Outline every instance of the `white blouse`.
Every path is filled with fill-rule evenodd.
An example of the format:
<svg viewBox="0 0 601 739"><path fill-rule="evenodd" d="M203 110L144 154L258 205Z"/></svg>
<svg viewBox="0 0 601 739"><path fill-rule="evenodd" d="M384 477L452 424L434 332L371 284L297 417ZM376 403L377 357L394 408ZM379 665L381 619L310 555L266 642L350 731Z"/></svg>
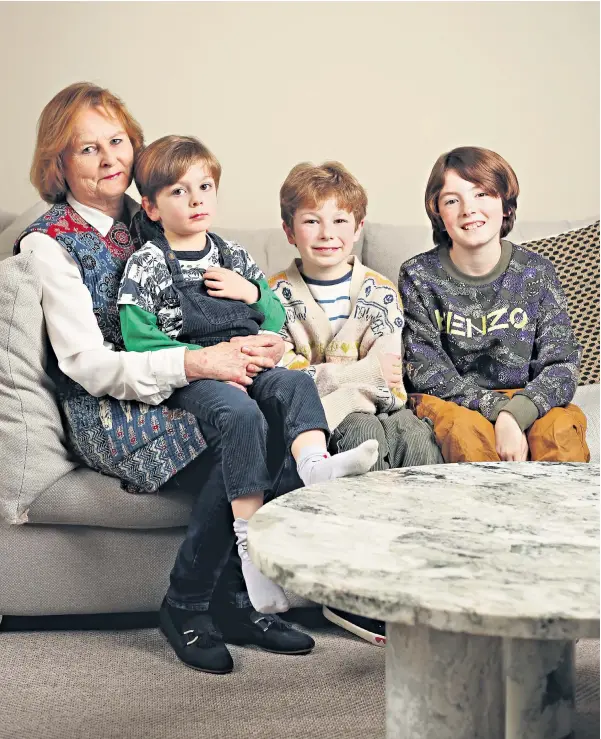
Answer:
<svg viewBox="0 0 601 739"><path fill-rule="evenodd" d="M83 281L75 261L57 241L48 235L33 232L22 239L21 253L32 252L42 283L42 304L48 335L62 372L80 384L93 396L109 395L122 400L136 400L156 406L169 397L175 389L188 384L184 369L185 346L146 352L115 351L111 343L105 342L93 312L92 298ZM100 211L81 204L68 194L67 201L80 216L106 237L113 224L113 219Z"/></svg>

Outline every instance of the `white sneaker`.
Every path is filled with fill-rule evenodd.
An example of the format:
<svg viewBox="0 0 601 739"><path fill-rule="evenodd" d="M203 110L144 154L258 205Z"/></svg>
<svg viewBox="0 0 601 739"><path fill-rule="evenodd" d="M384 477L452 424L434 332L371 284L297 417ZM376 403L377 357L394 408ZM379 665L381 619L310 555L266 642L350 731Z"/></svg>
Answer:
<svg viewBox="0 0 601 739"><path fill-rule="evenodd" d="M325 618L336 625L377 646L384 647L386 644L385 623L379 620L356 615L337 609L331 607L323 606L323 614Z"/></svg>

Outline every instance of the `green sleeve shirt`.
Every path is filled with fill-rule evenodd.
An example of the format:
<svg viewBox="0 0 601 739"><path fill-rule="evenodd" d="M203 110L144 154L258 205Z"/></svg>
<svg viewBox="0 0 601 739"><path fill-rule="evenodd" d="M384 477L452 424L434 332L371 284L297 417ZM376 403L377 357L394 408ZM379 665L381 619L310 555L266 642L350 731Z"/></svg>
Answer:
<svg viewBox="0 0 601 739"><path fill-rule="evenodd" d="M173 283L162 250L151 242L147 242L144 246L133 254L128 261L121 280L118 298L121 324L126 347L134 351L153 351L161 348L188 345L179 341L182 328L182 314L178 299L169 288ZM234 242L226 242L234 257L235 271L258 288L259 294L258 300L250 306L264 315L264 320L261 331L279 332L285 321L285 310L275 294L270 289L263 273L246 250ZM209 239L206 248L201 252L177 252L182 272L186 279L201 280L205 271L213 266L220 266L219 250ZM199 348L193 344L189 348Z"/></svg>
<svg viewBox="0 0 601 739"><path fill-rule="evenodd" d="M185 346L191 349L198 349L203 347L195 344L184 343L170 337L158 327L156 315L132 304L119 305L119 311L121 330L125 346L128 351L155 351L176 346ZM279 332L285 323L285 312L282 305L273 292L269 288L265 280L250 280L259 288L259 300L251 306L262 313L266 317L261 330Z"/></svg>
<svg viewBox="0 0 601 739"><path fill-rule="evenodd" d="M127 304L119 306L119 313L121 330L126 350L140 352L153 351L180 346L184 346L190 349L198 349L203 347L192 344L183 343L170 337L159 329L157 325L157 316L134 305Z"/></svg>

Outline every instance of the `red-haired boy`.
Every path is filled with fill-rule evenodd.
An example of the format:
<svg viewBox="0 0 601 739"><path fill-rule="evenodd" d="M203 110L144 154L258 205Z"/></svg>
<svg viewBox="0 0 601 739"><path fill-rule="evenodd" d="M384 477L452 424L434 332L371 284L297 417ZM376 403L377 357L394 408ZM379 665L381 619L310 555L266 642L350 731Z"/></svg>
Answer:
<svg viewBox="0 0 601 739"><path fill-rule="evenodd" d="M331 161L318 166L308 163L297 164L290 172L280 190L280 204L284 230L290 243L296 246L300 254L286 270L270 277L269 284L286 309L286 324L282 330L287 350L280 363L291 369L297 369L313 378L321 399L332 436L329 450L346 453L371 439L378 439L379 456L372 469L379 470L398 467L441 463L442 459L429 423L419 419L405 406L406 396L402 380L402 349L403 307L395 285L384 276L364 266L351 252L360 237L367 206L367 193L353 175L339 162ZM326 618L376 645L385 645L383 622L325 607Z"/></svg>

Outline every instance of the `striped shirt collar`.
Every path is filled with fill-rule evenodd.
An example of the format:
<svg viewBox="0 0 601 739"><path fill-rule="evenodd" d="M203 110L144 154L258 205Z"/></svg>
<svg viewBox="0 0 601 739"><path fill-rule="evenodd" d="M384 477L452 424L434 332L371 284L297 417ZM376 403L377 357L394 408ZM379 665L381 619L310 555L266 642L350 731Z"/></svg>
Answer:
<svg viewBox="0 0 601 739"><path fill-rule="evenodd" d="M331 286L343 283L351 280L353 270L351 268L348 273L339 278L332 280L319 280L314 278L310 278L301 272L301 276L306 283L321 286Z"/></svg>
<svg viewBox="0 0 601 739"><path fill-rule="evenodd" d="M320 280L306 276L302 271L302 261L299 257L294 260L298 271L303 280L306 284L310 284L323 286L327 286L339 284L351 279L355 262L355 255L351 255L348 260L349 270L346 274L339 278L332 280Z"/></svg>

